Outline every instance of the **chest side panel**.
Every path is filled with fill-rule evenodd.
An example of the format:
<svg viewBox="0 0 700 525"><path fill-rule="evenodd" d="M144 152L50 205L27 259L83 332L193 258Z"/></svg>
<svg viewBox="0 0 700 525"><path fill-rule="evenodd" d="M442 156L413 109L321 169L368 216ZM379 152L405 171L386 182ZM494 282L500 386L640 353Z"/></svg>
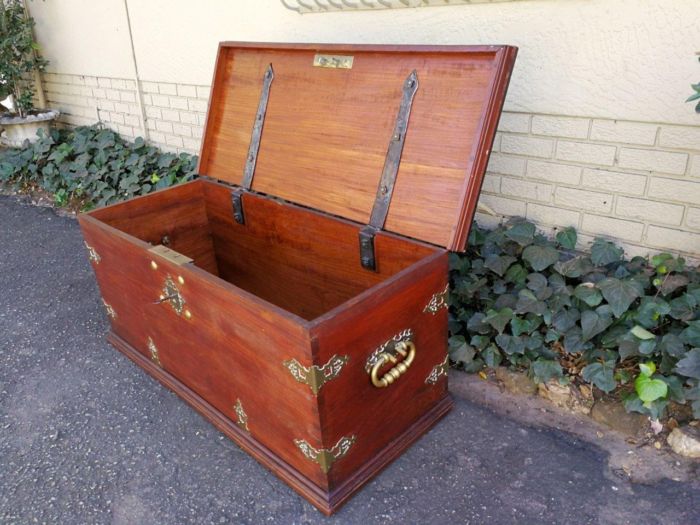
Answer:
<svg viewBox="0 0 700 525"><path fill-rule="evenodd" d="M345 310L325 320L317 328L317 360L323 364L334 355L347 355L349 359L346 368L340 376L323 387L318 398L325 445L331 447L343 436L355 436L355 443L344 459L335 463L329 473L329 483L334 490L341 490L344 484L352 483L357 471L376 460L379 455L392 455L386 449L397 437L406 434L421 417L446 399L447 393L446 375L447 339L447 307L442 301L447 284L447 253L429 257L414 269L398 276L377 293L364 295ZM416 348L415 358L408 369L393 383L384 389L373 386L366 368L368 359L380 346L396 337L412 340ZM381 367L380 376L392 367Z"/></svg>
<svg viewBox="0 0 700 525"><path fill-rule="evenodd" d="M195 268L172 268L166 263L159 267L157 278L161 281L169 275L184 276L184 283L177 286L193 316L188 320L179 315L167 304L151 310L149 317L153 339L162 351L161 361L164 369L175 376L282 459L322 487L324 478L297 457L293 441L298 434L321 435L316 401L310 392L300 391L284 365L285 361L294 359L300 363L310 363L310 345L304 327L271 309L268 304Z"/></svg>

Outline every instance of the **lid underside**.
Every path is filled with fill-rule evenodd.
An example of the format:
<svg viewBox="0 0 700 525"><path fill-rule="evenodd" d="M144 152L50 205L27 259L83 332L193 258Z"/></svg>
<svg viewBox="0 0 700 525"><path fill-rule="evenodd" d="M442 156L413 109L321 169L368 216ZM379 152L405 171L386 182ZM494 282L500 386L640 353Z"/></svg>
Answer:
<svg viewBox="0 0 700 525"><path fill-rule="evenodd" d="M458 251L464 250L517 48L506 46L475 47L302 45L224 43L219 49L199 168L200 174L241 185L266 69L271 63L275 76L271 83L251 189L362 223L368 224L400 105L404 81L414 69L418 79L400 163L384 229ZM313 66L318 53L353 57L351 69Z"/></svg>

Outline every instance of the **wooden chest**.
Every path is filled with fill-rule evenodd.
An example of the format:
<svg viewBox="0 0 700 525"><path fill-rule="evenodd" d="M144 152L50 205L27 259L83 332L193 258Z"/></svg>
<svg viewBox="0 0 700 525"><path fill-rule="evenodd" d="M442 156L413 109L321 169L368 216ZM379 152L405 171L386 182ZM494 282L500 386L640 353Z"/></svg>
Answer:
<svg viewBox="0 0 700 525"><path fill-rule="evenodd" d="M219 49L199 166L200 177L195 181L81 215L80 224L112 327L108 341L158 380L169 387L238 444L326 514L330 514L383 467L416 440L450 409L446 373L448 250L464 250L516 52L514 47L360 46L223 43Z"/></svg>

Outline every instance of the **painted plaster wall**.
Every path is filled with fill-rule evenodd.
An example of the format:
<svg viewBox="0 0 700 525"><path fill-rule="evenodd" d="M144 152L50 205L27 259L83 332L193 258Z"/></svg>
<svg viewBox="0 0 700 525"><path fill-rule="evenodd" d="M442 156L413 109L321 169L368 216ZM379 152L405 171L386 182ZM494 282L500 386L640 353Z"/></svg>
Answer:
<svg viewBox="0 0 700 525"><path fill-rule="evenodd" d="M599 234L620 240L632 255L668 249L700 259L700 119L684 101L700 71L695 55L700 24L700 0L527 0L446 7L300 15L286 9L276 0L207 0L194 9L184 0L128 0L139 81L137 89L124 0L66 0L31 3L30 8L37 21L37 36L51 65L43 80L50 105L64 111L64 124L89 124L99 120L130 137L144 135L167 150L197 152L200 145L217 42L221 40L298 41L404 43L510 43L521 47L480 202L495 210L497 217L479 215L480 222L492 223L512 215L526 216L544 227L578 226L584 244ZM138 105L140 90L145 121Z"/></svg>
<svg viewBox="0 0 700 525"><path fill-rule="evenodd" d="M128 0L138 67L142 80L209 85L217 43L222 40L461 44L502 43L518 45L521 49L506 105L507 110L609 117L632 120L698 124L694 115L682 103L691 82L697 81L698 63L693 57L699 44L700 10L698 0L536 0L425 8L298 15L284 8L279 0L205 0L194 5L190 0ZM37 21L37 34L56 72L120 77L131 76L124 0L54 0L32 3L30 8Z"/></svg>

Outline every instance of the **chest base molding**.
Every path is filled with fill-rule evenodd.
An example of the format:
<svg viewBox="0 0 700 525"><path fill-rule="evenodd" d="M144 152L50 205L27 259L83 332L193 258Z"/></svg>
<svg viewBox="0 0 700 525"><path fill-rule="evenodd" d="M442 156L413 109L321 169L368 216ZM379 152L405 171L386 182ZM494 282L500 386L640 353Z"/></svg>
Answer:
<svg viewBox="0 0 700 525"><path fill-rule="evenodd" d="M437 402L409 427L386 446L350 478L329 493L321 489L287 463L278 457L268 448L258 442L234 422L173 376L146 357L111 330L106 339L118 350L166 387L174 392L219 430L232 440L243 450L249 454L326 515L330 515L336 511L356 492L391 462L398 457L449 412L453 405L451 398L447 394Z"/></svg>

